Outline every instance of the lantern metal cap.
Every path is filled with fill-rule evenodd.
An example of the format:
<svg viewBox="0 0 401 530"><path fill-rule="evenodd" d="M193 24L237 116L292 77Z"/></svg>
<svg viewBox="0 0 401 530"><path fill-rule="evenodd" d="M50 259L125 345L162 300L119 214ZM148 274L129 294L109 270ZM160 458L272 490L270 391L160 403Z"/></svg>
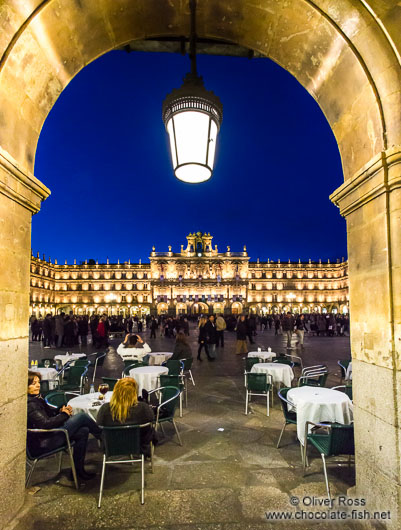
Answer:
<svg viewBox="0 0 401 530"><path fill-rule="evenodd" d="M202 76L190 72L183 78L183 85L177 89L173 89L171 93L167 95L162 105L162 118L166 127L171 117L180 112L194 110L192 111L203 112L211 116L219 129L221 125L223 117L223 106L219 97L214 94L214 92L205 89Z"/></svg>

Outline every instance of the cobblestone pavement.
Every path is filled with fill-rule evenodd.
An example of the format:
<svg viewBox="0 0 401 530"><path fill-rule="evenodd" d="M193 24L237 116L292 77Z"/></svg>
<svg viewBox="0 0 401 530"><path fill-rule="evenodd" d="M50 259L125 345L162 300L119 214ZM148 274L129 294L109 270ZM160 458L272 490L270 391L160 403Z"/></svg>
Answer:
<svg viewBox="0 0 401 530"><path fill-rule="evenodd" d="M98 472L97 478L87 482L77 493L67 479L68 461L65 457L62 473L57 476L57 463L51 459L40 465L33 476L32 485L40 485L40 490L29 496L29 511L16 526L16 530L33 529L87 530L96 528L135 529L188 529L211 530L311 528L312 521L268 522L265 512L275 510L291 512L293 520L300 510L322 510L303 506L302 499L308 497L325 498L325 488L320 457L317 452L310 451L310 467L303 478L299 446L295 438L295 429L291 425L286 428L280 449L275 447L283 424L283 415L277 396L267 418L264 398L253 398L250 415L244 415L245 399L242 355L235 355L235 333L225 332L225 348L219 348L216 362L196 362L197 334L195 328L191 328L190 340L193 348L195 386L189 385L188 407L177 421L184 447L178 445L171 429L166 427L166 440L156 448L154 473L146 472L145 506L141 506L139 498L139 470L137 466L110 466L107 471L101 510L96 509L100 478L101 454L95 440L90 438L87 456L88 469ZM350 358L349 337L305 337L305 348L302 354L305 366L323 362L331 369L327 386L340 385L338 359ZM333 496L345 495L355 482L354 467L338 460L329 465L329 478ZM255 347L270 347L278 353L287 351L282 336L274 336L274 331L268 330L255 336ZM117 377L121 374L123 363L115 352L110 352L98 375ZM154 351L172 351L174 340L161 337L150 341L148 331L142 335ZM60 350L44 349L38 344L30 343L31 359L52 356ZM348 520L341 523L342 528L360 528L359 523ZM294 495L302 500L297 508L291 506L289 500ZM319 521L319 529L333 528L332 523ZM112 340L112 346L116 348L121 340ZM294 335L292 352L297 352ZM91 352L92 347L81 350Z"/></svg>

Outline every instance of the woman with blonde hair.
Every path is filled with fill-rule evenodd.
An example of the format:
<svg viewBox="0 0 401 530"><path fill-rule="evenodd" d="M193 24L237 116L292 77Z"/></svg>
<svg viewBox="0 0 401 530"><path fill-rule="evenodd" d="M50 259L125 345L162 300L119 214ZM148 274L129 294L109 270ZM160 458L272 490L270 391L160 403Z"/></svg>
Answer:
<svg viewBox="0 0 401 530"><path fill-rule="evenodd" d="M143 401L138 400L138 385L134 378L127 377L117 381L110 402L103 404L99 411L97 418L98 425L103 426L138 425L153 422L154 418L154 414L152 409L148 404ZM156 442L152 426L141 428L141 450L146 456L150 456L150 441Z"/></svg>
<svg viewBox="0 0 401 530"><path fill-rule="evenodd" d="M197 359L198 361L202 361L201 356L201 351L204 346L205 352L206 354L208 359L211 360L211 358L209 355L208 347L207 342L208 337L207 336L207 329L205 326L207 322L206 318L202 316L199 321L199 334L198 341L199 345Z"/></svg>

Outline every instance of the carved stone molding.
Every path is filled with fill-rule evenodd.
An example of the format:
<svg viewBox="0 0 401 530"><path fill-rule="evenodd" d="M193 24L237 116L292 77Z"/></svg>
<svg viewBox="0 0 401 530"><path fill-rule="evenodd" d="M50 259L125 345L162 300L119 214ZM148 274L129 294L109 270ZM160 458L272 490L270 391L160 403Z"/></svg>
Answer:
<svg viewBox="0 0 401 530"><path fill-rule="evenodd" d="M385 193L401 187L401 146L396 146L378 154L353 177L338 188L330 197L332 202L339 207L341 215L345 217L368 202Z"/></svg>
<svg viewBox="0 0 401 530"><path fill-rule="evenodd" d="M37 213L41 207L41 202L47 198L51 193L49 189L44 185L32 174L21 169L16 161L0 146L0 193L6 196L29 210L33 213Z"/></svg>

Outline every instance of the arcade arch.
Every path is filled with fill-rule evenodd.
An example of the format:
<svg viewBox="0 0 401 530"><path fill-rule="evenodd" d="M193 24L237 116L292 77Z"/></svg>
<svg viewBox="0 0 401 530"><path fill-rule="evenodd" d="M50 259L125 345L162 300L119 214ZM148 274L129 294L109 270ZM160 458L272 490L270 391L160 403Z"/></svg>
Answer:
<svg viewBox="0 0 401 530"><path fill-rule="evenodd" d="M197 14L199 37L223 39L266 55L290 72L318 102L336 137L342 159L345 183L330 196L347 220L352 323L351 333L354 384L365 381L355 396L357 484L357 494L366 498L370 508L390 510L394 521L400 518L401 493L399 403L400 399L401 337L401 255L395 243L401 238L401 88L401 10L396 0L369 5L369 0L358 2L345 0L334 9L326 0L293 0L277 3L227 2L223 0L204 0ZM0 313L3 354L0 368L6 369L8 351L18 352L18 362L12 376L13 382L1 397L2 418L18 433L25 427L26 402L24 381L28 350L27 336L31 216L50 192L33 174L36 145L44 120L63 89L79 70L102 54L131 41L160 36L179 37L187 33L188 13L186 2L161 2L155 11L155 3L120 0L103 0L101 13L96 2L72 2L68 0L34 0L28 3L4 0L1 7L0 76L0 205L2 213L2 261L4 273L0 279L1 304ZM23 501L25 439L13 440L2 431L0 464L2 480L3 502L0 508L0 522L5 523L12 514L9 505L18 511ZM9 273L19 271L10 287ZM366 436L366 425L370 426L370 436ZM376 395L368 394L373 387Z"/></svg>

